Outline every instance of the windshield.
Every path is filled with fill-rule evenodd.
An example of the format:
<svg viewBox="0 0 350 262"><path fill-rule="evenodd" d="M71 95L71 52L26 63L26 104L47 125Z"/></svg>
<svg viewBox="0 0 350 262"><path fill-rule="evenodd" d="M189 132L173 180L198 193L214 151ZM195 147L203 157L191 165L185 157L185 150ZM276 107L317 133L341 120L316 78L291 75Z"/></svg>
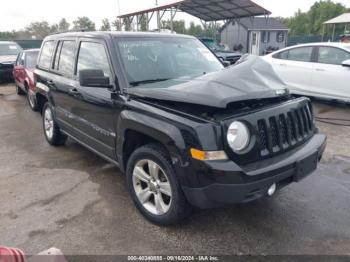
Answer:
<svg viewBox="0 0 350 262"><path fill-rule="evenodd" d="M18 55L21 50L21 49L18 45L14 43L10 43L4 44L0 43L0 56L5 56Z"/></svg>
<svg viewBox="0 0 350 262"><path fill-rule="evenodd" d="M36 52L28 52L26 55L26 67L29 68L35 68L35 67L37 63L38 51L34 51Z"/></svg>
<svg viewBox="0 0 350 262"><path fill-rule="evenodd" d="M214 39L202 39L202 42L208 47L212 50L217 51L225 51L225 47L224 46L220 46Z"/></svg>
<svg viewBox="0 0 350 262"><path fill-rule="evenodd" d="M131 86L136 86L149 83L164 81L181 78L191 78L223 69L223 65L219 61L199 40L190 38L172 37L146 37L139 38L131 37L116 40L117 46L121 54L123 64L125 68L128 80Z"/></svg>

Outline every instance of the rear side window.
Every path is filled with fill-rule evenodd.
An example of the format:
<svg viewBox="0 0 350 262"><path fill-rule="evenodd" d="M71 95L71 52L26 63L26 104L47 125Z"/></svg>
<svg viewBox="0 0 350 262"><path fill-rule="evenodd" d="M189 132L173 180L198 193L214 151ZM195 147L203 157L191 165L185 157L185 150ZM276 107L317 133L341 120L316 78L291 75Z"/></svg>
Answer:
<svg viewBox="0 0 350 262"><path fill-rule="evenodd" d="M341 65L343 61L348 60L350 59L350 53L347 52L338 48L330 47L319 47L318 62L321 63L337 65Z"/></svg>
<svg viewBox="0 0 350 262"><path fill-rule="evenodd" d="M297 48L291 49L277 54L273 57L275 58L287 60L296 61L307 62L311 62L312 58L313 47L299 47L301 48Z"/></svg>
<svg viewBox="0 0 350 262"><path fill-rule="evenodd" d="M56 69L61 73L65 75L71 75L73 72L75 57L75 41L63 41L62 46L58 60L56 65L56 60L55 63L55 69ZM56 51L59 52L59 49Z"/></svg>
<svg viewBox="0 0 350 262"><path fill-rule="evenodd" d="M48 41L44 43L42 48L41 53L38 64L40 68L42 68L49 69L50 67L52 54L54 49L54 41Z"/></svg>
<svg viewBox="0 0 350 262"><path fill-rule="evenodd" d="M106 50L103 44L99 43L91 42L81 42L78 59L77 66L77 74L79 75L79 70L90 69L101 70L103 71L105 76L107 77L111 77L111 72L109 64L109 62Z"/></svg>
<svg viewBox="0 0 350 262"><path fill-rule="evenodd" d="M35 68L37 62L38 52L28 52L26 56L26 67L29 68Z"/></svg>

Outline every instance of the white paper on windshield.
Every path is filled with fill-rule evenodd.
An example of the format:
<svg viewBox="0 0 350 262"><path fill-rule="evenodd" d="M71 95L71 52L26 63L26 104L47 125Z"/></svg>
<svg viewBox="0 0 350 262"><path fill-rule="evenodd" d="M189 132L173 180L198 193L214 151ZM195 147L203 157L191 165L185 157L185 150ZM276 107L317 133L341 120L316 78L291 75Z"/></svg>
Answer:
<svg viewBox="0 0 350 262"><path fill-rule="evenodd" d="M17 50L18 49L17 46L13 45L11 45L8 47L12 50Z"/></svg>

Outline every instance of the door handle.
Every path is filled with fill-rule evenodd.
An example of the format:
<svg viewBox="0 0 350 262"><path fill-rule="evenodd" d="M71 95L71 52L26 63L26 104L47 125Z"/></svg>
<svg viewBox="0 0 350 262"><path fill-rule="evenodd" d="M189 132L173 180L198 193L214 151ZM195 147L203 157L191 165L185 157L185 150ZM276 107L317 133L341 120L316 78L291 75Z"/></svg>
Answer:
<svg viewBox="0 0 350 262"><path fill-rule="evenodd" d="M53 80L49 80L46 82L48 86L49 84L50 86L54 85L54 81Z"/></svg>
<svg viewBox="0 0 350 262"><path fill-rule="evenodd" d="M285 67L288 65L286 64L282 64L284 63L278 65Z"/></svg>
<svg viewBox="0 0 350 262"><path fill-rule="evenodd" d="M321 68L320 68L316 68L316 71L320 71L321 72L326 70Z"/></svg>

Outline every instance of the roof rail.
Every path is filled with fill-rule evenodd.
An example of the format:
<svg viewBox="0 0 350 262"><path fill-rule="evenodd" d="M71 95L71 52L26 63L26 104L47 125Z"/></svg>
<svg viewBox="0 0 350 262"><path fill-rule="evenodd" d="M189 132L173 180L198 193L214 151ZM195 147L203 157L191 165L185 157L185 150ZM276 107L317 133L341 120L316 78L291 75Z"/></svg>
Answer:
<svg viewBox="0 0 350 262"><path fill-rule="evenodd" d="M73 30L69 30L61 31L49 34L49 36L52 35L60 34L64 33L68 33L72 32L70 33L79 32L84 32L89 31L91 30L83 29L71 29Z"/></svg>

